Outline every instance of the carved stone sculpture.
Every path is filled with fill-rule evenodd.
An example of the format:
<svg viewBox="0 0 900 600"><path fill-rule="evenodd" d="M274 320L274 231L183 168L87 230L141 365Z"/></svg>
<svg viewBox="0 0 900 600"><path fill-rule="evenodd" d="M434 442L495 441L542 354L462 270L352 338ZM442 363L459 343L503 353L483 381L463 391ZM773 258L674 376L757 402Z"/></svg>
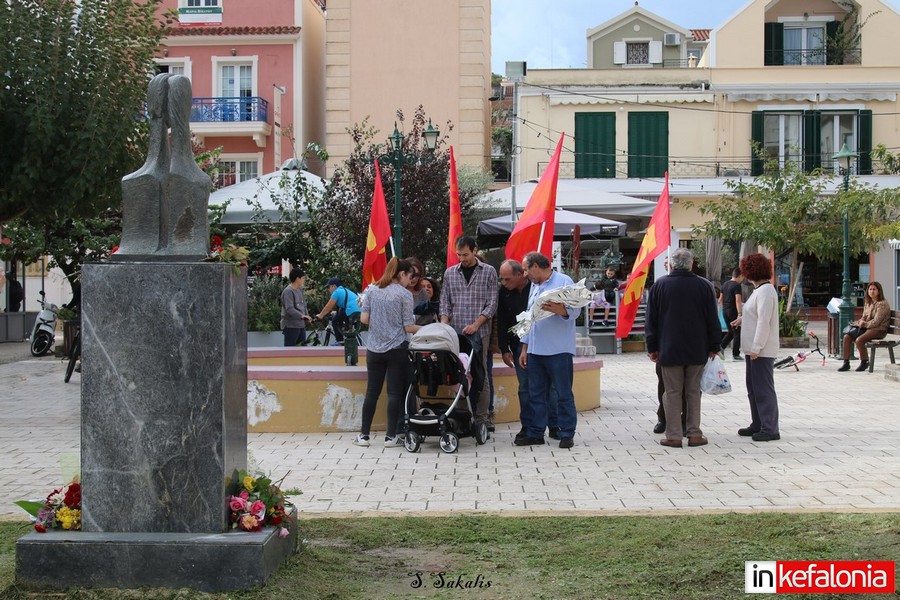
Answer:
<svg viewBox="0 0 900 600"><path fill-rule="evenodd" d="M207 255L209 232L207 213L211 183L209 178L197 165L192 155L189 121L192 104L191 80L181 75L160 74L153 78L148 87L147 107L150 124L150 138L147 159L142 167L122 179L123 205L123 232L119 250L112 258L116 260L186 260L203 258ZM168 133L171 126L171 147Z"/></svg>

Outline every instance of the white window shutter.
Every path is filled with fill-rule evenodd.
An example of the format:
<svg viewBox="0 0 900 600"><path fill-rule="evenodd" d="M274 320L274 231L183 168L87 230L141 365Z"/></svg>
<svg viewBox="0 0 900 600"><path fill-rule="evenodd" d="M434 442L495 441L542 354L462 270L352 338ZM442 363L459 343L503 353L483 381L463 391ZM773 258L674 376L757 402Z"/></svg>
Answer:
<svg viewBox="0 0 900 600"><path fill-rule="evenodd" d="M614 42L613 63L616 64L625 64L626 60L626 46L625 42L618 41L620 42Z"/></svg>
<svg viewBox="0 0 900 600"><path fill-rule="evenodd" d="M649 48L649 62L652 64L658 64L662 63L662 41L651 41Z"/></svg>

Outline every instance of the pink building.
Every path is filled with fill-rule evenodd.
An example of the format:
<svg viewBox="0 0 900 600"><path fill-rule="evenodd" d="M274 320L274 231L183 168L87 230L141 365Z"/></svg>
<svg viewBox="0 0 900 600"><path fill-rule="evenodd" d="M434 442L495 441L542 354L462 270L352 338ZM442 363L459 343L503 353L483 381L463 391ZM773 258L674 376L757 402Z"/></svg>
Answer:
<svg viewBox="0 0 900 600"><path fill-rule="evenodd" d="M220 186L233 184L277 170L285 160L302 154L308 143L325 144L325 25L324 0L267 0L263 3L229 0L165 0L164 5L178 13L178 20L164 43L157 61L160 71L186 75L192 80L194 101L190 128L206 149L222 148ZM324 164L311 162L309 170L324 175Z"/></svg>

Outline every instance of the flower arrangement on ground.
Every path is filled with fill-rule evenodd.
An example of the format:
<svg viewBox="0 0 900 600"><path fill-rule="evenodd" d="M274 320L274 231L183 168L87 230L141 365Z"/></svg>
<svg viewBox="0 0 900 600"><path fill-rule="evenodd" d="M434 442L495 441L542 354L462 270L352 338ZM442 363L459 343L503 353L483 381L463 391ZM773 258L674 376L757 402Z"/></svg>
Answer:
<svg viewBox="0 0 900 600"><path fill-rule="evenodd" d="M68 530L81 530L81 487L77 478L71 482L51 492L43 502L31 501L19 501L15 503L31 515L35 520L34 530L44 534L48 529L57 528Z"/></svg>
<svg viewBox="0 0 900 600"><path fill-rule="evenodd" d="M231 528L250 532L261 531L264 526L278 527L278 537L286 537L289 533L290 516L286 510L286 502L284 494L276 483L272 482L270 478L263 476L254 477L243 471L236 471L232 479L232 489L227 501L230 511Z"/></svg>

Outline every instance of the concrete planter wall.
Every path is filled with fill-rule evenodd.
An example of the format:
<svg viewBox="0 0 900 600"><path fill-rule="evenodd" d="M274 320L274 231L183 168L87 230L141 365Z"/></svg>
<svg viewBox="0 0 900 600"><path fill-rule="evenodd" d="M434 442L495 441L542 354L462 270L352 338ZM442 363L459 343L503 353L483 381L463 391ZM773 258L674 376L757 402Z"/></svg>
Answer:
<svg viewBox="0 0 900 600"><path fill-rule="evenodd" d="M800 337L780 337L780 346L784 348L809 348L810 337L806 336Z"/></svg>
<svg viewBox="0 0 900 600"><path fill-rule="evenodd" d="M264 332L256 331L250 331L248 334L248 347L284 347L284 337L281 331Z"/></svg>

